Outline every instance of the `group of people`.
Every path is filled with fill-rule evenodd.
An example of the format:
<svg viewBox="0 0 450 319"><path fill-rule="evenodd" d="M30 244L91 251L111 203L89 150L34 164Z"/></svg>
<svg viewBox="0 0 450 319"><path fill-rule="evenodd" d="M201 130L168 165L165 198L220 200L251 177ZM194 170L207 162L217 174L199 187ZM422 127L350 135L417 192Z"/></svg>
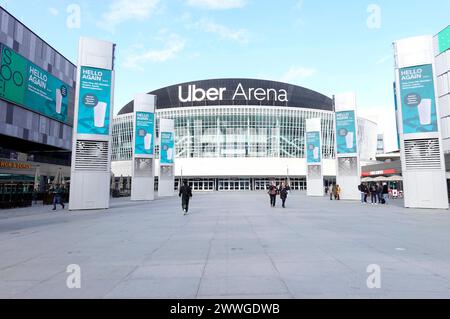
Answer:
<svg viewBox="0 0 450 319"><path fill-rule="evenodd" d="M330 200L335 200L340 200L341 189L340 185L336 184L331 184L331 186L326 186L325 189L325 193L327 196L329 192Z"/></svg>
<svg viewBox="0 0 450 319"><path fill-rule="evenodd" d="M278 186L277 186L275 181L272 181L269 187L268 193L270 198L270 203L271 207L276 207L276 201L277 195L279 195L282 202L282 207L286 209L286 201L291 188L290 187L286 181L280 182L282 183Z"/></svg>
<svg viewBox="0 0 450 319"><path fill-rule="evenodd" d="M385 183L372 183L370 184L362 183L357 187L361 194L361 203L367 203L369 195L371 200L371 204L387 204L389 189L388 185ZM277 185L275 181L272 181L269 187L268 193L270 198L270 203L271 207L276 207L276 201L278 195L282 202L282 207L286 209L286 200L291 189L286 180ZM192 197L192 189L185 179L179 191L179 196L182 200L182 208L185 215L188 214L189 206L189 202ZM330 200L340 200L341 188L339 184L332 184L325 188L325 193L330 195ZM57 200L54 205L59 202Z"/></svg>
<svg viewBox="0 0 450 319"><path fill-rule="evenodd" d="M372 183L368 184L362 183L357 187L361 194L361 203L368 203L368 198L370 195L371 205L383 204L387 204L388 195L389 193L389 189L387 183Z"/></svg>

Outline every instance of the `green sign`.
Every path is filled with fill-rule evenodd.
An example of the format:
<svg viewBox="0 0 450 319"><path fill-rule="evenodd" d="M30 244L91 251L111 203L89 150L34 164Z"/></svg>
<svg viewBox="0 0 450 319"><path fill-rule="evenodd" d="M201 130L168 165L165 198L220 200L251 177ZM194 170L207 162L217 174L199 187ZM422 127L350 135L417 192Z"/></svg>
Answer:
<svg viewBox="0 0 450 319"><path fill-rule="evenodd" d="M68 102L69 94L69 85L63 82L34 64L6 46L0 46L1 52L0 81L0 98L4 99L56 120L67 123Z"/></svg>
<svg viewBox="0 0 450 319"><path fill-rule="evenodd" d="M450 49L450 26L449 26L443 30L438 34L439 52L440 53L442 53Z"/></svg>
<svg viewBox="0 0 450 319"><path fill-rule="evenodd" d="M78 116L78 120L77 133L82 134L109 135L111 107L111 76L112 72L108 70L82 66L80 70L80 82L78 87L79 91Z"/></svg>
<svg viewBox="0 0 450 319"><path fill-rule="evenodd" d="M403 134L438 132L435 93L432 64L427 65L410 67L400 69L400 89L402 110Z"/></svg>
<svg viewBox="0 0 450 319"><path fill-rule="evenodd" d="M336 132L337 154L356 154L357 152L356 122L355 113L354 111L343 111L339 112L336 112Z"/></svg>
<svg viewBox="0 0 450 319"><path fill-rule="evenodd" d="M170 132L162 132L161 135L161 141L160 160L160 164L165 165L169 165L174 164L174 158L175 154L174 149L174 134Z"/></svg>
<svg viewBox="0 0 450 319"><path fill-rule="evenodd" d="M136 125L135 130L135 147L134 152L136 156L142 155L146 155L150 156L154 155L154 124L155 118L154 113L146 112L136 112L136 117L135 121Z"/></svg>

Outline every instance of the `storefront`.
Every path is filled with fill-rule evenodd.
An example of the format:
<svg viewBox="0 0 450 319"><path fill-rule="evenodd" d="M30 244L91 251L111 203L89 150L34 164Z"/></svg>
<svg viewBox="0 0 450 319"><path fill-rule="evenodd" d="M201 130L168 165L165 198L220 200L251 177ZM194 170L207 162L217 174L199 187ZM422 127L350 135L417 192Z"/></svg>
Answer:
<svg viewBox="0 0 450 319"><path fill-rule="evenodd" d="M33 200L47 204L51 202L51 188L54 183L57 182L63 185L64 189L68 190L69 184L70 168L68 167L47 164L15 161L0 159L0 209L14 208L19 207L26 207L32 205ZM55 181L56 177L59 181Z"/></svg>

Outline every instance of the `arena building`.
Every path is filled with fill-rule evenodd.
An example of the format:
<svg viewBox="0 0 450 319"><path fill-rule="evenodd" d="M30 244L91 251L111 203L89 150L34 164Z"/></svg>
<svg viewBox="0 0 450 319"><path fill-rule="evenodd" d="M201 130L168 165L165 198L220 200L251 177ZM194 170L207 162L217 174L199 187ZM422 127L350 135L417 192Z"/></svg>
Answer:
<svg viewBox="0 0 450 319"><path fill-rule="evenodd" d="M261 190L266 189L270 181L289 178L293 188L299 190L306 189L306 164L304 139L306 118L322 118L322 133L325 183L334 181L336 177L334 135L334 115L332 98L306 88L294 85L272 81L253 79L212 79L178 84L156 90L149 93L157 96L156 114L157 118L173 119L175 123L176 177L176 189L181 178L189 179L196 191L210 191ZM122 108L113 121L113 133L112 166L115 176L131 176L133 109L133 101ZM377 125L369 120L359 118L358 122L362 161L375 158L376 149Z"/></svg>

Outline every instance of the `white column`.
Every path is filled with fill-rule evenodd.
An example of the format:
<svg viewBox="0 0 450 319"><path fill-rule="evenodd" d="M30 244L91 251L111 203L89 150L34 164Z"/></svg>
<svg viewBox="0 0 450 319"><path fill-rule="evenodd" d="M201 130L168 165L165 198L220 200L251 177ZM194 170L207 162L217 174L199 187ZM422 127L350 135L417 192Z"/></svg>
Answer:
<svg viewBox="0 0 450 319"><path fill-rule="evenodd" d="M322 163L322 141L321 118L315 118L313 119L306 119L305 142L305 149L307 172L307 196L324 196L323 174Z"/></svg>
<svg viewBox="0 0 450 319"><path fill-rule="evenodd" d="M73 135L71 178L69 210L104 209L109 208L110 190L111 152L111 144L114 86L114 56L115 44L108 42L86 38L80 38L79 45L76 94L75 99Z"/></svg>
<svg viewBox="0 0 450 319"><path fill-rule="evenodd" d="M401 40L394 42L395 58L395 69L398 111L398 116L404 192L405 207L416 208L439 208L448 209L448 201L445 166L439 117L439 102L437 98L435 60L432 36L420 36Z"/></svg>
<svg viewBox="0 0 450 319"><path fill-rule="evenodd" d="M134 101L134 122L133 139L132 176L132 182L131 201L139 201L154 200L154 172L155 168L154 161L155 122L155 112L156 96L145 94L136 94Z"/></svg>
<svg viewBox="0 0 450 319"><path fill-rule="evenodd" d="M175 141L174 120L168 119L160 119L160 131L159 135L160 147L159 173L158 196L161 197L175 196L174 185L175 149Z"/></svg>
<svg viewBox="0 0 450 319"><path fill-rule="evenodd" d="M356 96L354 92L339 94L335 96L335 146L336 154L336 184L340 186L341 190L340 198L344 200L360 200L360 192L357 190L361 180L360 175L361 168L360 167L358 139L357 112Z"/></svg>

